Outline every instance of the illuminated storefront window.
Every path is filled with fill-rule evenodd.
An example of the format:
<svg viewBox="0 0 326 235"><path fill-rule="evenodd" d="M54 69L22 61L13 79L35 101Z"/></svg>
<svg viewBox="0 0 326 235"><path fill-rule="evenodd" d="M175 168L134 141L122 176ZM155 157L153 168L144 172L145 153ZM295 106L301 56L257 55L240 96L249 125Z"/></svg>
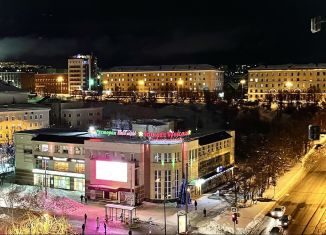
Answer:
<svg viewBox="0 0 326 235"><path fill-rule="evenodd" d="M54 162L54 170L59 171L67 171L69 170L69 166L67 162Z"/></svg>
<svg viewBox="0 0 326 235"><path fill-rule="evenodd" d="M82 179L74 178L74 190L79 191L85 191L85 179Z"/></svg>
<svg viewBox="0 0 326 235"><path fill-rule="evenodd" d="M81 163L76 163L75 168L75 172L82 173L86 172L85 171L85 165Z"/></svg>
<svg viewBox="0 0 326 235"><path fill-rule="evenodd" d="M54 188L69 189L70 189L70 177L56 176L54 176Z"/></svg>

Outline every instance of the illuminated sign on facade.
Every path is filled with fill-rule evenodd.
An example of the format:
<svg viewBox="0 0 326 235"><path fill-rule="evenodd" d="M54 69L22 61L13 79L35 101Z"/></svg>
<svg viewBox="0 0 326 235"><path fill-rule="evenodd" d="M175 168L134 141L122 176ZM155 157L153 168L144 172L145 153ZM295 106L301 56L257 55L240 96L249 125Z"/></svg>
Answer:
<svg viewBox="0 0 326 235"><path fill-rule="evenodd" d="M115 136L129 136L136 137L134 136L142 137L158 139L169 139L185 137L191 135L191 131L179 132L143 132L139 131L138 134L136 131L126 130L96 130L96 134L100 135Z"/></svg>
<svg viewBox="0 0 326 235"><path fill-rule="evenodd" d="M96 134L100 135L115 136L136 136L137 134L137 132L136 131L124 130L117 130L119 131L113 130L96 130Z"/></svg>

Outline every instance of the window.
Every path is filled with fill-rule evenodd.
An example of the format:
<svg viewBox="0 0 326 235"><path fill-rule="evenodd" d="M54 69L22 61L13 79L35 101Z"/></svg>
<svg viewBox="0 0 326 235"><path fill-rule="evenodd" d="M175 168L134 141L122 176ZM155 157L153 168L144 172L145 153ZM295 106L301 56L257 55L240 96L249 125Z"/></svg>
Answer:
<svg viewBox="0 0 326 235"><path fill-rule="evenodd" d="M160 153L156 153L154 156L154 161L157 162L161 162L161 154Z"/></svg>
<svg viewBox="0 0 326 235"><path fill-rule="evenodd" d="M30 115L30 120L34 119L33 118L33 115Z"/></svg>
<svg viewBox="0 0 326 235"><path fill-rule="evenodd" d="M13 115L11 119L13 122L15 119L15 117Z"/></svg>
<svg viewBox="0 0 326 235"><path fill-rule="evenodd" d="M67 154L68 154L68 147L66 146L62 146L62 153Z"/></svg>
<svg viewBox="0 0 326 235"><path fill-rule="evenodd" d="M39 117L39 119L42 119L43 118L43 114L40 114Z"/></svg>
<svg viewBox="0 0 326 235"><path fill-rule="evenodd" d="M161 199L161 171L159 171L155 170L154 175L154 183L155 195L155 199Z"/></svg>
<svg viewBox="0 0 326 235"><path fill-rule="evenodd" d="M44 152L48 152L48 144L42 144L41 147L41 151Z"/></svg>
<svg viewBox="0 0 326 235"><path fill-rule="evenodd" d="M81 124L80 120L77 121L77 126L80 126Z"/></svg>
<svg viewBox="0 0 326 235"><path fill-rule="evenodd" d="M77 117L80 117L82 115L79 113L78 112Z"/></svg>
<svg viewBox="0 0 326 235"><path fill-rule="evenodd" d="M65 172L69 170L69 167L68 162L64 162L56 161L54 163L54 170L58 171L62 171Z"/></svg>
<svg viewBox="0 0 326 235"><path fill-rule="evenodd" d="M35 113L34 119L37 120L38 119L38 115L36 114Z"/></svg>
<svg viewBox="0 0 326 235"><path fill-rule="evenodd" d="M165 196L171 195L172 188L171 175L171 170L165 170L165 180L164 195L167 195Z"/></svg>
<svg viewBox="0 0 326 235"><path fill-rule="evenodd" d="M7 115L5 118L6 121L9 121L9 117Z"/></svg>
<svg viewBox="0 0 326 235"><path fill-rule="evenodd" d="M54 176L54 188L70 189L70 177L56 176Z"/></svg>
<svg viewBox="0 0 326 235"><path fill-rule="evenodd" d="M81 147L74 147L74 154L79 155L81 154Z"/></svg>
<svg viewBox="0 0 326 235"><path fill-rule="evenodd" d="M175 179L174 183L175 193L174 197L175 195L175 198L178 198L179 182L179 171L177 170L175 170Z"/></svg>
<svg viewBox="0 0 326 235"><path fill-rule="evenodd" d="M76 163L75 166L75 172L80 173L84 173L85 171L85 164L81 163Z"/></svg>
<svg viewBox="0 0 326 235"><path fill-rule="evenodd" d="M89 113L89 116L93 116L93 113Z"/></svg>
<svg viewBox="0 0 326 235"><path fill-rule="evenodd" d="M71 114L68 114L68 117L71 117Z"/></svg>

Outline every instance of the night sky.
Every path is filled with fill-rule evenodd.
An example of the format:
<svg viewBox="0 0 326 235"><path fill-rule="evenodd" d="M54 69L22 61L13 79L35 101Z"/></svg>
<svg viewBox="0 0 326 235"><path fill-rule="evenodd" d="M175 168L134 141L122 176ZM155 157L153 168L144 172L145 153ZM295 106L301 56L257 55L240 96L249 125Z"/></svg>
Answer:
<svg viewBox="0 0 326 235"><path fill-rule="evenodd" d="M310 33L310 17L316 15L326 16L326 1L287 1L246 0L238 1L205 0L189 1L136 1L91 0L87 1L62 0L0 0L0 60L24 60L28 62L55 66L65 68L68 56L78 53L93 53L98 56L100 68L107 68L119 65L147 65L172 64L205 63L214 65L227 64L240 64L261 63L268 64L293 63L326 62L326 22L321 33L314 34Z"/></svg>

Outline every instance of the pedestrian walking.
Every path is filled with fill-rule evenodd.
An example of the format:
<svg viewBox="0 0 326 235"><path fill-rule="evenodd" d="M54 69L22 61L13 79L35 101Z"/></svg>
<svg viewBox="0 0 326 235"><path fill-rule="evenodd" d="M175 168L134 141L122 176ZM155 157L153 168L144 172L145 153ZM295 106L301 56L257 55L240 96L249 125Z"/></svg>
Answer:
<svg viewBox="0 0 326 235"><path fill-rule="evenodd" d="M87 216L86 212L84 216L85 223L85 225L87 220Z"/></svg>
<svg viewBox="0 0 326 235"><path fill-rule="evenodd" d="M129 229L128 235L132 235L132 231L130 230Z"/></svg>
<svg viewBox="0 0 326 235"><path fill-rule="evenodd" d="M206 216L206 209L204 207L203 212L205 218Z"/></svg>
<svg viewBox="0 0 326 235"><path fill-rule="evenodd" d="M85 198L84 196L85 204L87 204L88 199L86 195Z"/></svg>
<svg viewBox="0 0 326 235"><path fill-rule="evenodd" d="M104 227L105 233L106 235L106 231L107 227L106 223L104 223Z"/></svg>
<svg viewBox="0 0 326 235"><path fill-rule="evenodd" d="M85 231L85 224L82 224L82 234L84 235Z"/></svg>
<svg viewBox="0 0 326 235"><path fill-rule="evenodd" d="M196 211L197 209L197 203L196 199L194 203L195 209Z"/></svg>
<svg viewBox="0 0 326 235"><path fill-rule="evenodd" d="M106 213L105 218L105 222L108 223L108 215Z"/></svg>
<svg viewBox="0 0 326 235"><path fill-rule="evenodd" d="M83 201L84 196L82 195L80 196L81 204Z"/></svg>
<svg viewBox="0 0 326 235"><path fill-rule="evenodd" d="M96 218L97 227L95 228L99 229L99 217Z"/></svg>

